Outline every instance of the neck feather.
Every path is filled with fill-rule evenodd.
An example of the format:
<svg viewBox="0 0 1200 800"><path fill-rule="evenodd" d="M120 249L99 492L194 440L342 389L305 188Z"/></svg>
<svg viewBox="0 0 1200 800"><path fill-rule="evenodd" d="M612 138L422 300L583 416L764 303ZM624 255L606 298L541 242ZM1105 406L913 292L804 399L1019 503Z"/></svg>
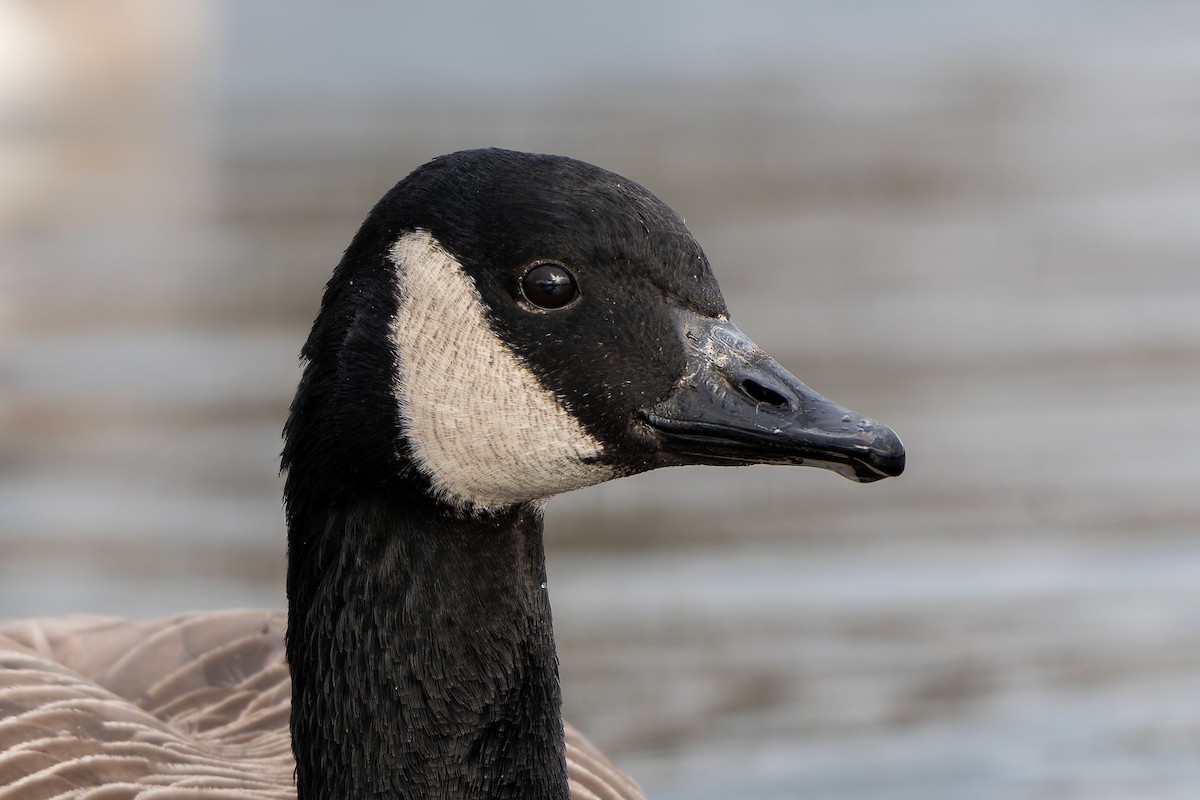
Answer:
<svg viewBox="0 0 1200 800"><path fill-rule="evenodd" d="M345 800L362 797L565 800L567 788L559 682L546 586L541 511L527 504L483 517L461 516L416 491L389 492L387 497L323 507L320 511L289 507L289 624L287 648L293 683L292 730L300 800Z"/></svg>

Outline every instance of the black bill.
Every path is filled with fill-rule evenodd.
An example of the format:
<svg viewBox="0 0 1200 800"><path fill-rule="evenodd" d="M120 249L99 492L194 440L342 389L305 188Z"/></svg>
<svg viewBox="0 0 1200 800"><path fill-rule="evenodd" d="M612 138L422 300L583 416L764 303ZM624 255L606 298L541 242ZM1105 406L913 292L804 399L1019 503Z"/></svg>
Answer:
<svg viewBox="0 0 1200 800"><path fill-rule="evenodd" d="M688 350L688 371L682 383L670 397L643 413L643 418L659 434L664 450L684 463L720 465L767 464L806 465L830 469L856 482L869 482L901 474L905 465L905 450L900 440L890 428L842 407L814 392L762 351L728 321L702 317L690 312L675 312Z"/></svg>

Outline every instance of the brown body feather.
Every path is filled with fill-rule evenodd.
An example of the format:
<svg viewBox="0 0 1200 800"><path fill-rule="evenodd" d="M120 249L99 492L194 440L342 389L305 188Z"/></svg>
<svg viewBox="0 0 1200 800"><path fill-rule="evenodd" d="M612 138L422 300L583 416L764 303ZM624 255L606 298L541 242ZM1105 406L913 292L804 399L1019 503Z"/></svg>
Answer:
<svg viewBox="0 0 1200 800"><path fill-rule="evenodd" d="M296 797L289 728L291 685L284 653L285 614L277 611L243 610L192 614L145 622L110 617L71 616L0 623L0 800L127 800L229 800L250 798L289 800ZM645 800L638 787L568 724L565 730L571 800Z"/></svg>

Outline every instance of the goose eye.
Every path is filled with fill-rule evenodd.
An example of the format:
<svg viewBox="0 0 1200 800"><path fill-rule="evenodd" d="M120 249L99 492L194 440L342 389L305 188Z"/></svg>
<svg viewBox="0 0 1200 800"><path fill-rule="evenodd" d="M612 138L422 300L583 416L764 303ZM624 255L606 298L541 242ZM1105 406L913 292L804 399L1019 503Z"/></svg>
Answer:
<svg viewBox="0 0 1200 800"><path fill-rule="evenodd" d="M522 281L522 290L525 296L533 305L546 309L557 309L566 305L578 295L578 288L574 278L570 272L559 264L543 263L532 267L525 275Z"/></svg>

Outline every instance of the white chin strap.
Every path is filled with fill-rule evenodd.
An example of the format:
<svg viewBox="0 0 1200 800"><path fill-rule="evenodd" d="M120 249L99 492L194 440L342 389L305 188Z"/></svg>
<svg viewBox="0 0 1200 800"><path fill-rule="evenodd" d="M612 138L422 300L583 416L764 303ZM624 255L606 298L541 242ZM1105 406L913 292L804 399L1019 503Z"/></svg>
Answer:
<svg viewBox="0 0 1200 800"><path fill-rule="evenodd" d="M589 462L602 452L602 445L581 426L555 394L543 387L528 366L499 338L487 321L487 309L472 279L430 233L420 230L402 235L390 251L398 276L399 306L392 328L398 359L394 389L406 435L418 468L428 476L439 497L463 509L484 510L536 500L613 478L610 468Z"/></svg>

